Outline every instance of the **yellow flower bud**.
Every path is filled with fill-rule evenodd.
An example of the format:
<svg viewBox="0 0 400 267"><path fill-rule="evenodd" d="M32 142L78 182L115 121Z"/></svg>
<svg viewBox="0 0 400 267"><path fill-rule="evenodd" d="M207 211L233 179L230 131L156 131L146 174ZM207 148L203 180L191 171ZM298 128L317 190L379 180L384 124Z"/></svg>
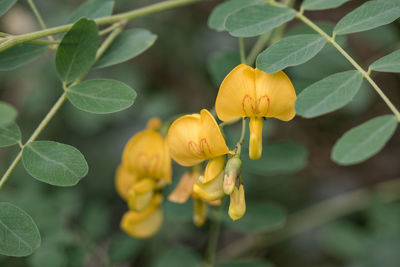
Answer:
<svg viewBox="0 0 400 267"><path fill-rule="evenodd" d="M144 210L148 205L152 199L154 193L153 189L154 190L156 183L153 179L149 178L145 178L133 185L128 194L128 205L131 210L140 211Z"/></svg>
<svg viewBox="0 0 400 267"><path fill-rule="evenodd" d="M224 170L225 164L225 156L221 156L209 160L205 170L204 179L202 182L205 183L210 181L214 179Z"/></svg>
<svg viewBox="0 0 400 267"><path fill-rule="evenodd" d="M225 170L223 188L224 192L228 195L232 194L233 191L236 183L236 179L240 171L241 165L241 161L239 157L235 156L228 160Z"/></svg>
<svg viewBox="0 0 400 267"><path fill-rule="evenodd" d="M230 196L230 202L229 209L228 213L231 219L235 221L241 218L242 218L246 211L245 195L244 188L243 184L241 184L239 188L239 189L235 186L233 193Z"/></svg>
<svg viewBox="0 0 400 267"><path fill-rule="evenodd" d="M207 208L206 203L202 200L198 198L194 198L194 208L193 221L194 223L197 227L201 227L205 223L207 215Z"/></svg>
<svg viewBox="0 0 400 267"><path fill-rule="evenodd" d="M200 182L195 183L193 187L193 191L202 199L204 200L211 201L217 200L223 197L224 195L223 186L223 182L224 172L221 172L216 178L206 183Z"/></svg>
<svg viewBox="0 0 400 267"><path fill-rule="evenodd" d="M262 151L262 134L263 122L261 117L251 117L250 120L249 124L250 132L249 155L250 159L255 160L259 159L261 157Z"/></svg>

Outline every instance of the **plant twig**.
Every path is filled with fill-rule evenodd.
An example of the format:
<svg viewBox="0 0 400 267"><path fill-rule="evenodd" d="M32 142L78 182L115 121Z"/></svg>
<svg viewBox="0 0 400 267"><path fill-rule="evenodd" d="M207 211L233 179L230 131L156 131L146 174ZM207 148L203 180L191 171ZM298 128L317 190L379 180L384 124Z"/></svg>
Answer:
<svg viewBox="0 0 400 267"><path fill-rule="evenodd" d="M47 27L37 8L33 1L34 0L28 0L28 4L29 4L37 19L39 23L42 28L42 29L46 29ZM54 38L52 36L48 36L48 38L50 41L54 41Z"/></svg>

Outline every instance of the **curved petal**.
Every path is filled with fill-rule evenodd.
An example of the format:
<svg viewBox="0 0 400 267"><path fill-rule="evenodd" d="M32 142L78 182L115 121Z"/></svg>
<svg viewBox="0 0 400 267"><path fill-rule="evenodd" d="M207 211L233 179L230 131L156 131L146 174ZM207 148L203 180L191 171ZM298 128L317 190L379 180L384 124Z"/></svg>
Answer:
<svg viewBox="0 0 400 267"><path fill-rule="evenodd" d="M202 150L207 155L207 159L214 158L228 153L229 149L226 144L225 140L217 123L214 118L208 110L202 109L200 113L201 119L201 134L199 142Z"/></svg>
<svg viewBox="0 0 400 267"><path fill-rule="evenodd" d="M258 160L261 156L262 152L262 135L263 123L263 119L259 117L251 117L249 123L250 134L249 149L249 155L250 159L254 160Z"/></svg>
<svg viewBox="0 0 400 267"><path fill-rule="evenodd" d="M296 98L296 94L293 86L287 75L282 71L277 72L272 74L268 74L255 68L256 86L256 90L257 108L260 113L257 115L264 117L274 117L283 121L290 121L295 115L294 105Z"/></svg>
<svg viewBox="0 0 400 267"><path fill-rule="evenodd" d="M115 180L115 187L119 195L125 200L127 200L129 191L136 182L137 180L137 175L134 173L128 170L125 166L121 165L117 168L117 170Z"/></svg>
<svg viewBox="0 0 400 267"><path fill-rule="evenodd" d="M130 209L137 211L141 211L145 209L150 203L151 202L156 184L154 180L150 178L144 178L139 181L135 184L133 185L128 194L128 205Z"/></svg>
<svg viewBox="0 0 400 267"><path fill-rule="evenodd" d="M160 208L156 208L149 213L144 216L142 214L135 211L129 211L124 214L121 223L121 227L125 232L134 237L141 239L148 238L154 235L161 227L163 220L163 216L162 212Z"/></svg>
<svg viewBox="0 0 400 267"><path fill-rule="evenodd" d="M198 182L194 184L193 189L194 193L199 197L204 200L209 201L214 201L220 199L225 195L223 189L223 178L224 176L223 171L221 174L217 176L218 177L206 183Z"/></svg>
<svg viewBox="0 0 400 267"><path fill-rule="evenodd" d="M255 99L255 73L253 68L241 63L240 65L233 69L225 78L220 86L216 100L215 107L218 118L223 121L229 121L239 117L245 117L254 115L252 106L254 105Z"/></svg>
<svg viewBox="0 0 400 267"><path fill-rule="evenodd" d="M225 156L221 156L209 160L209 161L205 169L205 171L203 183L206 183L214 179L224 170L225 164Z"/></svg>
<svg viewBox="0 0 400 267"><path fill-rule="evenodd" d="M193 191L193 187L194 183L198 181L200 174L199 172L186 172L181 178L177 186L173 191L168 197L168 200L172 202L178 203L182 203L186 202L192 193Z"/></svg>
<svg viewBox="0 0 400 267"><path fill-rule="evenodd" d="M233 192L230 196L230 203L228 213L230 217L233 221L235 221L241 218L242 218L246 211L245 195L244 188L243 184L241 184L239 188L235 187Z"/></svg>

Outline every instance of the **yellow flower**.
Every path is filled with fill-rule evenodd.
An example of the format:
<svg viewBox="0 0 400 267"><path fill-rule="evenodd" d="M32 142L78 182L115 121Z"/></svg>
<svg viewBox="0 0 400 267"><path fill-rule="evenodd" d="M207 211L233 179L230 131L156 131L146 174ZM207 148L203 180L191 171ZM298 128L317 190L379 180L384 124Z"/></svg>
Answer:
<svg viewBox="0 0 400 267"><path fill-rule="evenodd" d="M239 188L239 190L235 185L233 192L230 196L230 203L228 213L232 220L236 221L237 220L241 218L242 218L245 213L246 209L245 196L244 187L242 183Z"/></svg>
<svg viewBox="0 0 400 267"><path fill-rule="evenodd" d="M117 169L115 180L115 186L118 193L124 200L127 200L129 191L134 184L135 184L138 179L136 174L130 171L129 170L128 168L123 166L124 165L120 165Z"/></svg>
<svg viewBox="0 0 400 267"><path fill-rule="evenodd" d="M147 238L155 234L160 228L162 224L163 220L163 215L159 205L162 203L162 194L155 194L150 203L145 210L139 212L131 210L125 213L121 221L121 227L125 232L134 237L142 239Z"/></svg>
<svg viewBox="0 0 400 267"><path fill-rule="evenodd" d="M251 159L256 159L260 158L262 150L262 117L273 117L283 121L290 121L295 115L294 104L296 97L296 93L290 80L285 73L281 71L272 74L268 74L264 72L246 65L240 64L227 75L221 85L218 93L215 106L217 115L221 121L228 121L242 117L250 117L250 136L249 155Z"/></svg>
<svg viewBox="0 0 400 267"><path fill-rule="evenodd" d="M156 183L154 179L148 178L143 178L132 186L128 193L128 205L131 210L140 211L141 211L147 207L152 199L156 185Z"/></svg>

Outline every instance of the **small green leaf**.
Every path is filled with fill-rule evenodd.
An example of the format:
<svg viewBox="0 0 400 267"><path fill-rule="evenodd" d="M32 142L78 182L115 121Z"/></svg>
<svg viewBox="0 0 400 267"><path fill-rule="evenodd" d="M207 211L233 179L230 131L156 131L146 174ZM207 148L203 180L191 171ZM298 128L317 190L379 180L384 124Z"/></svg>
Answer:
<svg viewBox="0 0 400 267"><path fill-rule="evenodd" d="M23 43L12 47L6 50L7 51L0 52L0 70L4 71L8 70L12 70L17 68L36 59L37 58L48 50L48 46L39 44L27 43Z"/></svg>
<svg viewBox="0 0 400 267"><path fill-rule="evenodd" d="M377 0L373 1L369 1L365 3L359 7L348 14L339 21L334 30L335 34L346 34L364 31L379 27L380 26L391 23L400 17L400 1L390 1Z"/></svg>
<svg viewBox="0 0 400 267"><path fill-rule="evenodd" d="M294 66L302 64L314 57L326 45L326 39L322 36L315 34L303 34L299 35L291 36L283 39L271 46L258 55L256 62L257 68L268 73L274 73L283 69L289 66Z"/></svg>
<svg viewBox="0 0 400 267"><path fill-rule="evenodd" d="M295 107L297 114L306 118L311 118L325 114L343 107L351 101L357 93L362 83L362 74L355 70L351 70L331 75L319 81L304 89L299 95L296 100Z"/></svg>
<svg viewBox="0 0 400 267"><path fill-rule="evenodd" d="M36 225L30 216L24 211L15 205L5 202L0 202L0 231L1 235L0 242L0 254L10 256L23 257L31 254L40 246L41 240L39 231Z"/></svg>
<svg viewBox="0 0 400 267"><path fill-rule="evenodd" d="M375 71L386 72L400 73L400 49L399 49L377 60L373 63L370 66L371 69Z"/></svg>
<svg viewBox="0 0 400 267"><path fill-rule="evenodd" d="M145 51L152 46L157 38L158 36L145 29L132 29L123 32L117 37L103 55L94 66L98 68L105 67L117 64L131 59L137 56Z"/></svg>
<svg viewBox="0 0 400 267"><path fill-rule="evenodd" d="M125 84L121 82L113 80L88 80L71 87L67 91L67 96L68 98L74 106L82 110L89 112L101 114L116 112L127 108L132 105L136 96L136 92Z"/></svg>
<svg viewBox="0 0 400 267"><path fill-rule="evenodd" d="M0 100L0 127L5 126L9 124L15 120L17 113L17 111L10 105L4 102L1 102Z"/></svg>
<svg viewBox="0 0 400 267"><path fill-rule="evenodd" d="M82 178L88 173L88 167L84 156L75 148L71 146L51 141L36 141L30 143L24 147L22 157L23 163L25 168L29 174L40 181L53 185L62 186L71 186L77 184L81 178Z"/></svg>
<svg viewBox="0 0 400 267"><path fill-rule="evenodd" d="M0 16L2 15L10 9L17 1L18 0L2 0L0 4Z"/></svg>
<svg viewBox="0 0 400 267"><path fill-rule="evenodd" d="M240 230L246 232L264 232L273 231L278 229L282 227L286 223L287 212L284 208L279 205L274 203L252 202L246 202L246 213L241 219L233 222L230 218L226 217L228 223L232 228Z"/></svg>
<svg viewBox="0 0 400 267"><path fill-rule="evenodd" d="M229 0L231 1L226 1L217 6L212 12L208 20L208 26L212 29L216 30L217 31L221 31L225 30L225 24L228 17L232 14L236 12L245 7L252 5L265 5L265 0L249 0L245 1L241 0Z"/></svg>
<svg viewBox="0 0 400 267"><path fill-rule="evenodd" d="M274 143L269 143L263 146L262 156L258 161L242 159L246 162L242 166L249 172L254 174L265 175L276 175L289 174L294 173L300 170L307 164L307 160L308 154L306 149L302 146L296 143L292 142L278 142Z"/></svg>
<svg viewBox="0 0 400 267"><path fill-rule="evenodd" d="M113 10L114 4L114 0L89 0L85 2L75 11L73 13L68 21L68 23L74 23L81 18L94 19L109 16L111 15Z"/></svg>
<svg viewBox="0 0 400 267"><path fill-rule="evenodd" d="M225 26L232 36L239 37L251 37L256 36L262 34L279 26L286 22L292 20L295 16L295 11L291 9L264 5L257 5L244 8L234 13L227 18Z"/></svg>
<svg viewBox="0 0 400 267"><path fill-rule="evenodd" d="M13 122L9 124L4 126L0 126L0 147L4 147L13 145L18 143L21 139L21 133L19 128L17 124Z"/></svg>
<svg viewBox="0 0 400 267"><path fill-rule="evenodd" d="M334 8L338 7L347 2L351 0L304 0L302 4L302 8L305 10L321 10Z"/></svg>
<svg viewBox="0 0 400 267"><path fill-rule="evenodd" d="M56 67L58 75L61 80L62 81L67 83L73 81L81 75L87 72L94 62L98 45L98 35L97 26L94 21L82 18L72 26L72 27L67 33L62 40L57 51L56 58Z"/></svg>
<svg viewBox="0 0 400 267"><path fill-rule="evenodd" d="M332 151L331 158L337 163L343 165L349 165L359 163L373 156L381 150L389 140L394 133L398 124L395 116L391 115L384 115L370 120L348 131L337 141Z"/></svg>

